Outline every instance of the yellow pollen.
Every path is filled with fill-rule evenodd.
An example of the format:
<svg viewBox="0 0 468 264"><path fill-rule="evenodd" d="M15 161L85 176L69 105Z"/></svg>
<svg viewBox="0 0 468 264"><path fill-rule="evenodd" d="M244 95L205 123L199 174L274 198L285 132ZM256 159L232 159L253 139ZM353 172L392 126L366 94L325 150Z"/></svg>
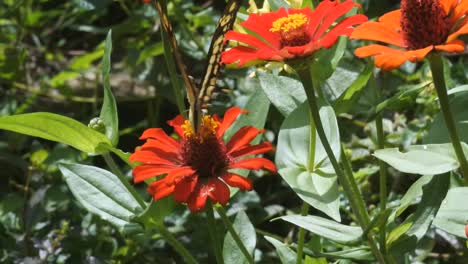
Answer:
<svg viewBox="0 0 468 264"><path fill-rule="evenodd" d="M281 32L286 33L292 30L298 29L306 24L308 19L306 15L298 13L299 14L291 14L286 17L283 17L276 20L272 23L272 27L270 28L270 32Z"/></svg>
<svg viewBox="0 0 468 264"><path fill-rule="evenodd" d="M195 135L194 130L192 124L189 120L185 120L181 127L183 131L183 135L186 137L191 137Z"/></svg>
<svg viewBox="0 0 468 264"><path fill-rule="evenodd" d="M201 121L201 125L199 133L200 141L202 142L207 138L215 133L215 129L219 126L219 122L210 116L203 116Z"/></svg>

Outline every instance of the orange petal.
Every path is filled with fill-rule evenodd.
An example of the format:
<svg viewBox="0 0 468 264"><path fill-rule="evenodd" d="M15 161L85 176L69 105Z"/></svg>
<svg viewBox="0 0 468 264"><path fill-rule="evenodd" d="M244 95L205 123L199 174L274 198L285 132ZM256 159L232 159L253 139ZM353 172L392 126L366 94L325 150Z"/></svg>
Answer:
<svg viewBox="0 0 468 264"><path fill-rule="evenodd" d="M209 186L209 190L208 195L214 203L218 202L224 206L225 205L226 205L229 200L230 196L230 191L227 185L223 182L217 178L211 178L213 179L209 179L207 185Z"/></svg>
<svg viewBox="0 0 468 264"><path fill-rule="evenodd" d="M141 165L135 167L132 172L134 178L134 182L137 183L141 182L147 179L157 176L168 173L176 168L177 167L171 166L163 166L157 165L159 166L151 165Z"/></svg>
<svg viewBox="0 0 468 264"><path fill-rule="evenodd" d="M375 22L371 21L363 24L355 28L355 29L349 38L354 39L358 39L378 41L401 47L405 47L404 41L402 36L395 28L388 24L381 22Z"/></svg>
<svg viewBox="0 0 468 264"><path fill-rule="evenodd" d="M448 36L447 41L448 42L450 42L458 38L458 36L466 34L468 34L468 23L466 23L460 27L454 32ZM466 20L465 18L466 22L468 22L467 18Z"/></svg>
<svg viewBox="0 0 468 264"><path fill-rule="evenodd" d="M249 191L253 189L253 187L252 180L233 173L228 173L223 176L222 177L223 180L230 186L239 188L241 190L247 190Z"/></svg>
<svg viewBox="0 0 468 264"><path fill-rule="evenodd" d="M194 190L198 181L198 177L187 177L185 178L175 185L174 194L174 199L175 201L180 203L185 202L189 199L190 195Z"/></svg>
<svg viewBox="0 0 468 264"><path fill-rule="evenodd" d="M227 148L228 153L235 151L249 144L258 134L263 133L263 130L260 130L252 126L244 126L235 133L230 140L226 145L226 150Z"/></svg>
<svg viewBox="0 0 468 264"><path fill-rule="evenodd" d="M158 200L167 196L173 193L175 186L173 185L168 185L163 181L161 179L150 184L147 189L148 193L152 194L154 199L157 200Z"/></svg>
<svg viewBox="0 0 468 264"><path fill-rule="evenodd" d="M460 53L464 52L465 48L465 44L464 41L460 40L454 40L450 42L442 45L439 45L435 46L435 49L441 51L443 51L451 53Z"/></svg>
<svg viewBox="0 0 468 264"><path fill-rule="evenodd" d="M374 44L374 45L365 46L357 49L356 48L355 55L362 58L365 57L375 56L374 62L376 66L384 70L391 70L397 68L406 61L409 60L413 62L418 60L422 60L426 54L432 50L432 46L423 49L411 51L407 51L394 49L386 46Z"/></svg>
<svg viewBox="0 0 468 264"><path fill-rule="evenodd" d="M270 171L272 172L276 172L276 167L273 162L264 158L250 158L242 160L229 164L229 168L234 168L232 169L238 168L242 169L255 170L265 169Z"/></svg>
<svg viewBox="0 0 468 264"><path fill-rule="evenodd" d="M439 0L439 2L442 7L447 15L450 14L451 10L457 5L458 1L459 0Z"/></svg>
<svg viewBox="0 0 468 264"><path fill-rule="evenodd" d="M400 22L401 16L401 10L399 9L387 13L381 16L378 20L378 21L386 24L390 26L396 30L401 30Z"/></svg>
<svg viewBox="0 0 468 264"><path fill-rule="evenodd" d="M263 142L263 143L255 145L248 145L239 149L240 150L235 151L231 153L227 152L234 158L238 158L249 155L254 155L261 154L274 150L274 148L270 142Z"/></svg>

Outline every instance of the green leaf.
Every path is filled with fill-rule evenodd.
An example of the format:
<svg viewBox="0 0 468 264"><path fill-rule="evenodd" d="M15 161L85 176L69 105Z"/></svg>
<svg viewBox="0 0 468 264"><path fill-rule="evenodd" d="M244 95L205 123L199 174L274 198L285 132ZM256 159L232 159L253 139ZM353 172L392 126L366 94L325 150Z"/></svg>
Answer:
<svg viewBox="0 0 468 264"><path fill-rule="evenodd" d="M400 201L400 205L398 207L395 211L395 216L398 216L402 214L407 208L418 200L422 196L423 192L423 187L431 181L434 176L432 175L425 175L421 177L418 180L412 184Z"/></svg>
<svg viewBox="0 0 468 264"><path fill-rule="evenodd" d="M158 42L154 44L149 46L142 50L142 51L138 57L136 64L138 65L145 61L146 59L164 54L164 49L163 42Z"/></svg>
<svg viewBox="0 0 468 264"><path fill-rule="evenodd" d="M310 148L310 126L308 105L305 103L300 106L288 116L282 125L278 138L276 161L279 173L297 194L303 200L315 208L323 212L337 221L340 221L339 206L339 194L336 175L317 134L316 137L315 156L313 168L309 165ZM320 108L320 114L325 132L336 157L340 157L340 139L337 121L332 107L327 106Z"/></svg>
<svg viewBox="0 0 468 264"><path fill-rule="evenodd" d="M458 237L466 239L466 236L464 230L465 227L468 223L468 187L458 187L450 189L437 214L433 222L434 226Z"/></svg>
<svg viewBox="0 0 468 264"><path fill-rule="evenodd" d="M51 86L55 88L57 88L65 85L65 83L69 80L74 79L80 76L80 73L73 71L62 71L51 78L50 83Z"/></svg>
<svg viewBox="0 0 468 264"><path fill-rule="evenodd" d="M106 127L106 135L112 143L112 146L116 146L119 141L119 119L117 111L117 104L111 90L109 77L111 66L112 40L112 32L111 29L107 35L106 44L104 50L104 57L102 57L102 82L104 86L104 100L102 103L101 113L99 116Z"/></svg>
<svg viewBox="0 0 468 264"><path fill-rule="evenodd" d="M354 244L360 241L363 233L360 227L344 225L331 220L316 216L287 215L279 218L281 219L301 227L307 230L312 233L341 244Z"/></svg>
<svg viewBox="0 0 468 264"><path fill-rule="evenodd" d="M156 201L152 200L149 206L147 206L146 210L139 215L133 219L133 222L138 222L143 224L146 229L158 223L163 223L165 217L172 213L176 205L173 197L169 196L167 197Z"/></svg>
<svg viewBox="0 0 468 264"><path fill-rule="evenodd" d="M262 129L265 125L270 105L269 101L262 89L256 89L253 94L249 95L246 104L240 107L245 110L248 110L248 114L244 114L240 115L236 121L226 132L224 138L228 140L241 128L245 126L253 126Z"/></svg>
<svg viewBox="0 0 468 264"><path fill-rule="evenodd" d="M421 200L415 213L411 215L400 225L405 227L399 231L397 227L396 236L394 231L390 232L387 241L388 246L392 252L394 252L402 254L411 251L416 248L417 244L426 233L439 209L440 206L448 191L450 182L450 175L448 174L434 176L427 184L422 187L423 192Z"/></svg>
<svg viewBox="0 0 468 264"><path fill-rule="evenodd" d="M263 237L274 246L282 264L295 264L296 262L296 253L286 245L280 241L274 238L266 236Z"/></svg>
<svg viewBox="0 0 468 264"><path fill-rule="evenodd" d="M282 7L282 8L289 9L290 7L288 3L285 2L287 1L281 0L267 0L269 4L272 11L275 11Z"/></svg>
<svg viewBox="0 0 468 264"><path fill-rule="evenodd" d="M287 116L302 103L306 100L306 95L303 86L301 82L293 78L283 76L279 76L271 73L265 72L259 72L258 77L262 88L264 92L267 96L270 101L279 111L283 116Z"/></svg>
<svg viewBox="0 0 468 264"><path fill-rule="evenodd" d="M328 49L321 49L314 54L313 61L311 67L312 74L314 79L320 82L324 82L332 75L336 68L339 62L343 56L346 48L347 42L347 38L341 36L338 41L332 48Z"/></svg>
<svg viewBox="0 0 468 264"><path fill-rule="evenodd" d="M43 112L36 112L38 113L33 113L0 117L0 129L3 129L31 136L38 137L66 144L71 146L81 151L96 154L106 153L111 144L109 140L102 134L92 129L73 119L63 116L51 113Z"/></svg>
<svg viewBox="0 0 468 264"><path fill-rule="evenodd" d="M83 9L88 10L92 10L105 8L107 6L113 2L110 0L72 0L76 5Z"/></svg>
<svg viewBox="0 0 468 264"><path fill-rule="evenodd" d="M247 216L244 211L240 211L237 215L234 221L233 225L234 229L239 236L246 248L252 256L254 252L256 243L256 233L254 227ZM223 250L223 258L225 263L228 264L249 263L245 257L239 247L228 231L224 239Z"/></svg>
<svg viewBox="0 0 468 264"><path fill-rule="evenodd" d="M320 253L320 256L329 258L334 259L348 259L356 261L370 261L374 260L374 257L372 253L368 247L359 247L355 248L347 249L341 251L331 252L326 252Z"/></svg>
<svg viewBox="0 0 468 264"><path fill-rule="evenodd" d="M449 102L452 114L458 131L468 131L468 109L466 106L468 103L468 92L465 90L468 89L468 85L452 88L448 92L452 94L450 97L450 102ZM441 143L450 142L450 138L448 132L442 113L438 113L434 118L428 133L424 139L424 143L434 144ZM459 133L460 139L465 142L468 142L468 133Z"/></svg>
<svg viewBox="0 0 468 264"><path fill-rule="evenodd" d="M334 108L337 113L345 113L349 111L357 102L359 98L363 91L363 90L372 74L373 68L373 64L369 64L358 76L351 85L347 88L345 92L341 94L334 104Z"/></svg>
<svg viewBox="0 0 468 264"><path fill-rule="evenodd" d="M60 163L59 167L71 191L77 200L90 212L99 216L103 219L110 222L121 230L127 229L131 226L137 225L129 222L134 216L143 211L143 209L134 198L125 186L121 182L117 176L105 170L96 167L84 165L67 163Z"/></svg>
<svg viewBox="0 0 468 264"><path fill-rule="evenodd" d="M375 151L374 156L382 160L401 172L426 175L435 175L445 173L457 169L459 165L456 155L451 144L433 144L429 145L417 145L409 146L405 152L401 152L396 148L383 149ZM466 144L462 143L464 149L466 149Z"/></svg>

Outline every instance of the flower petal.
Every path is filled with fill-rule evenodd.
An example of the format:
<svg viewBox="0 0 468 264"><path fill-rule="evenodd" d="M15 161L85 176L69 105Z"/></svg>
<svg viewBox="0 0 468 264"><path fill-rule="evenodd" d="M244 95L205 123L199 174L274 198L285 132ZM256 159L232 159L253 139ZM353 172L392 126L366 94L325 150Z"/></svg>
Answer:
<svg viewBox="0 0 468 264"><path fill-rule="evenodd" d="M248 111L240 109L239 107L231 107L226 111L222 120L216 130L216 132L217 136L221 138L224 134L227 129L231 126L240 114L246 114L249 112Z"/></svg>
<svg viewBox="0 0 468 264"><path fill-rule="evenodd" d="M182 138L184 138L184 135L183 130L181 126L184 124L185 120L185 118L181 115L179 115L174 118L174 119L167 121L167 125L168 124L174 128L174 132L175 132Z"/></svg>
<svg viewBox="0 0 468 264"><path fill-rule="evenodd" d="M227 153L230 153L237 150L242 147L246 146L247 145L259 134L264 132L264 130L261 130L256 128L252 126L244 126L235 133L230 140L226 145Z"/></svg>
<svg viewBox="0 0 468 264"><path fill-rule="evenodd" d="M432 45L423 49L408 51L394 49L389 47L375 44L367 46L361 47L355 50L355 55L362 58L364 57L375 56L375 65L380 68L384 70L391 70L397 68L406 61L408 60L412 62L420 61L433 49Z"/></svg>
<svg viewBox="0 0 468 264"><path fill-rule="evenodd" d="M458 0L439 0L439 2L447 15L452 11L457 4L458 2Z"/></svg>
<svg viewBox="0 0 468 264"><path fill-rule="evenodd" d="M312 38L318 30L319 26L322 22L324 18L333 7L336 6L336 2L334 1L325 0L320 3L313 11L312 15L309 17L308 30L311 37Z"/></svg>
<svg viewBox="0 0 468 264"><path fill-rule="evenodd" d="M222 179L230 186L239 188L241 190L245 190L250 191L253 189L253 185L252 180L233 173L226 173L226 174L222 176Z"/></svg>
<svg viewBox="0 0 468 264"><path fill-rule="evenodd" d="M177 164L174 160L168 159L170 157L158 155L158 153L151 151L143 150L139 150L141 151L137 151L134 153L129 157L129 161L136 162L134 161L145 163L143 164L162 165L177 165Z"/></svg>
<svg viewBox="0 0 468 264"><path fill-rule="evenodd" d="M456 39L461 35L468 34L468 23L465 23L464 25L459 27L456 31L449 35L447 39L447 42L451 42ZM468 22L468 20L466 21Z"/></svg>
<svg viewBox="0 0 468 264"><path fill-rule="evenodd" d="M150 178L164 174L166 174L173 170L177 168L178 167L169 166L165 166L145 165L141 165L135 167L132 172L134 179L134 183L138 183Z"/></svg>
<svg viewBox="0 0 468 264"><path fill-rule="evenodd" d="M280 42L280 37L278 33L274 33L270 31L273 22L279 18L287 16L288 14L284 8L281 8L276 11L262 14L250 14L247 20L241 23L243 27L256 33L275 48L279 49L281 45Z"/></svg>
<svg viewBox="0 0 468 264"><path fill-rule="evenodd" d="M454 40L450 42L445 44L440 45L436 45L435 48L436 50L448 52L453 53L460 53L464 52L465 48L465 44L464 41L460 40Z"/></svg>
<svg viewBox="0 0 468 264"><path fill-rule="evenodd" d="M352 39L357 39L378 41L382 42L401 47L405 47L404 41L402 35L392 27L386 23L369 21L355 28L350 37Z"/></svg>
<svg viewBox="0 0 468 264"><path fill-rule="evenodd" d="M208 192L210 191L207 191L208 187L204 184L197 184L194 190L191 194L187 202L187 205L191 212L195 213L199 211L205 207L207 196L208 198Z"/></svg>
<svg viewBox="0 0 468 264"><path fill-rule="evenodd" d="M229 200L230 196L230 191L226 184L217 178L211 178L210 180L209 178L207 185L211 186L210 187L210 192L209 190L208 195L214 203L218 202L224 206L225 205L226 205Z"/></svg>
<svg viewBox="0 0 468 264"><path fill-rule="evenodd" d="M241 67L245 65L247 63L252 61L259 60L259 55L257 54L257 50L256 50L252 48L241 46L237 46L225 51L221 54L221 62L224 64L232 64L237 63L237 67Z"/></svg>
<svg viewBox="0 0 468 264"><path fill-rule="evenodd" d="M166 197L172 193L174 192L175 186L173 185L167 185L163 180L159 180L150 184L147 189L148 193L152 194L154 200L158 200L162 198Z"/></svg>
<svg viewBox="0 0 468 264"><path fill-rule="evenodd" d="M244 169L255 170L265 169L270 171L276 173L276 167L273 162L267 159L263 158L248 158L250 159L246 159L234 162L229 164L229 168L235 169L236 168Z"/></svg>
<svg viewBox="0 0 468 264"><path fill-rule="evenodd" d="M165 144L162 144L160 141L152 139L147 139L146 143L143 144L140 148L140 150L151 151L155 153L160 156L167 157L172 160L178 158L178 150L180 149L176 149Z"/></svg>
<svg viewBox="0 0 468 264"><path fill-rule="evenodd" d="M254 155L261 154L274 150L274 148L270 142L265 142L255 145L248 145L230 153L231 157L236 158L242 157L248 155Z"/></svg>
<svg viewBox="0 0 468 264"><path fill-rule="evenodd" d="M174 194L174 200L179 203L186 202L189 198L191 194L194 190L197 184L198 180L198 176L193 176L195 177L187 177L183 179L175 185Z"/></svg>
<svg viewBox="0 0 468 264"><path fill-rule="evenodd" d="M343 20L339 23L323 36L320 40L320 45L326 48L328 48L335 44L339 36L349 36L355 29L351 27L354 25L360 24L367 21L367 17L363 15L354 15Z"/></svg>
<svg viewBox="0 0 468 264"><path fill-rule="evenodd" d="M167 183L168 184L177 184L182 180L185 178L193 176L195 173L195 172L191 167L187 166L183 167L180 167L172 170L168 172L168 173L164 178L164 179Z"/></svg>
<svg viewBox="0 0 468 264"><path fill-rule="evenodd" d="M354 1L348 0L346 1L338 4L332 8L330 8L324 17L323 21L322 22L315 33L312 39L319 39L337 19L345 14L352 9L355 5Z"/></svg>
<svg viewBox="0 0 468 264"><path fill-rule="evenodd" d="M152 138L159 141L164 144L168 145L170 147L175 148L179 148L180 146L179 142L173 138L169 136L160 128L151 128L145 130L142 135L139 139L144 140L150 138Z"/></svg>

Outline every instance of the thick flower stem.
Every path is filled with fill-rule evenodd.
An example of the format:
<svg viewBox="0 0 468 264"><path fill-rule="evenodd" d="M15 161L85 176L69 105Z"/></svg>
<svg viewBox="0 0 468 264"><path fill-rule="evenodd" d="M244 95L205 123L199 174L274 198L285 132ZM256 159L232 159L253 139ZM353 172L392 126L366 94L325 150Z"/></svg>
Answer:
<svg viewBox="0 0 468 264"><path fill-rule="evenodd" d="M127 189L135 199L142 208L146 208L147 206L143 199L141 197L129 182L125 179L125 175L122 172L109 153L105 153L101 156L103 156L104 160L109 167L112 172L118 177L121 182Z"/></svg>
<svg viewBox="0 0 468 264"><path fill-rule="evenodd" d="M193 264L198 264L198 263L195 259L185 247L179 242L165 226L163 223L156 223L155 226L163 238L185 259L186 263Z"/></svg>
<svg viewBox="0 0 468 264"><path fill-rule="evenodd" d="M222 255L222 253L217 235L216 224L214 214L213 205L210 199L208 199L207 202L206 206L207 210L206 214L207 216L207 229L209 233L213 248L216 260L217 263L220 264L224 263Z"/></svg>
<svg viewBox="0 0 468 264"><path fill-rule="evenodd" d="M321 141L329 159L342 186L354 212L362 229L365 230L369 222L369 217L365 208L365 204L359 191L352 175L346 175L339 164L336 158L325 134L321 119L319 114L319 110L315 94L310 71L307 67L306 69L302 69L298 72L304 86L310 111L316 128L317 133ZM368 239L374 254L380 263L386 263L386 262L381 253L377 248L375 239L370 235Z"/></svg>
<svg viewBox="0 0 468 264"><path fill-rule="evenodd" d="M439 99L440 105L453 147L460 165L462 174L465 181L465 185L468 185L468 163L465 156L457 130L453 116L451 112L444 76L444 68L442 59L441 55L437 53L433 53L428 56L434 84Z"/></svg>
<svg viewBox="0 0 468 264"><path fill-rule="evenodd" d="M221 217L222 220L225 226L226 227L239 248L248 262L248 263L253 264L255 263L253 258L248 251L244 244L235 230L225 211L223 207L216 207L217 211Z"/></svg>
<svg viewBox="0 0 468 264"><path fill-rule="evenodd" d="M296 254L296 264L301 264L303 261L303 251L305 239L306 231L304 228L299 228L298 236L298 240ZM309 208L309 204L305 202L304 201L301 210L301 214L302 216L306 216L308 214Z"/></svg>

